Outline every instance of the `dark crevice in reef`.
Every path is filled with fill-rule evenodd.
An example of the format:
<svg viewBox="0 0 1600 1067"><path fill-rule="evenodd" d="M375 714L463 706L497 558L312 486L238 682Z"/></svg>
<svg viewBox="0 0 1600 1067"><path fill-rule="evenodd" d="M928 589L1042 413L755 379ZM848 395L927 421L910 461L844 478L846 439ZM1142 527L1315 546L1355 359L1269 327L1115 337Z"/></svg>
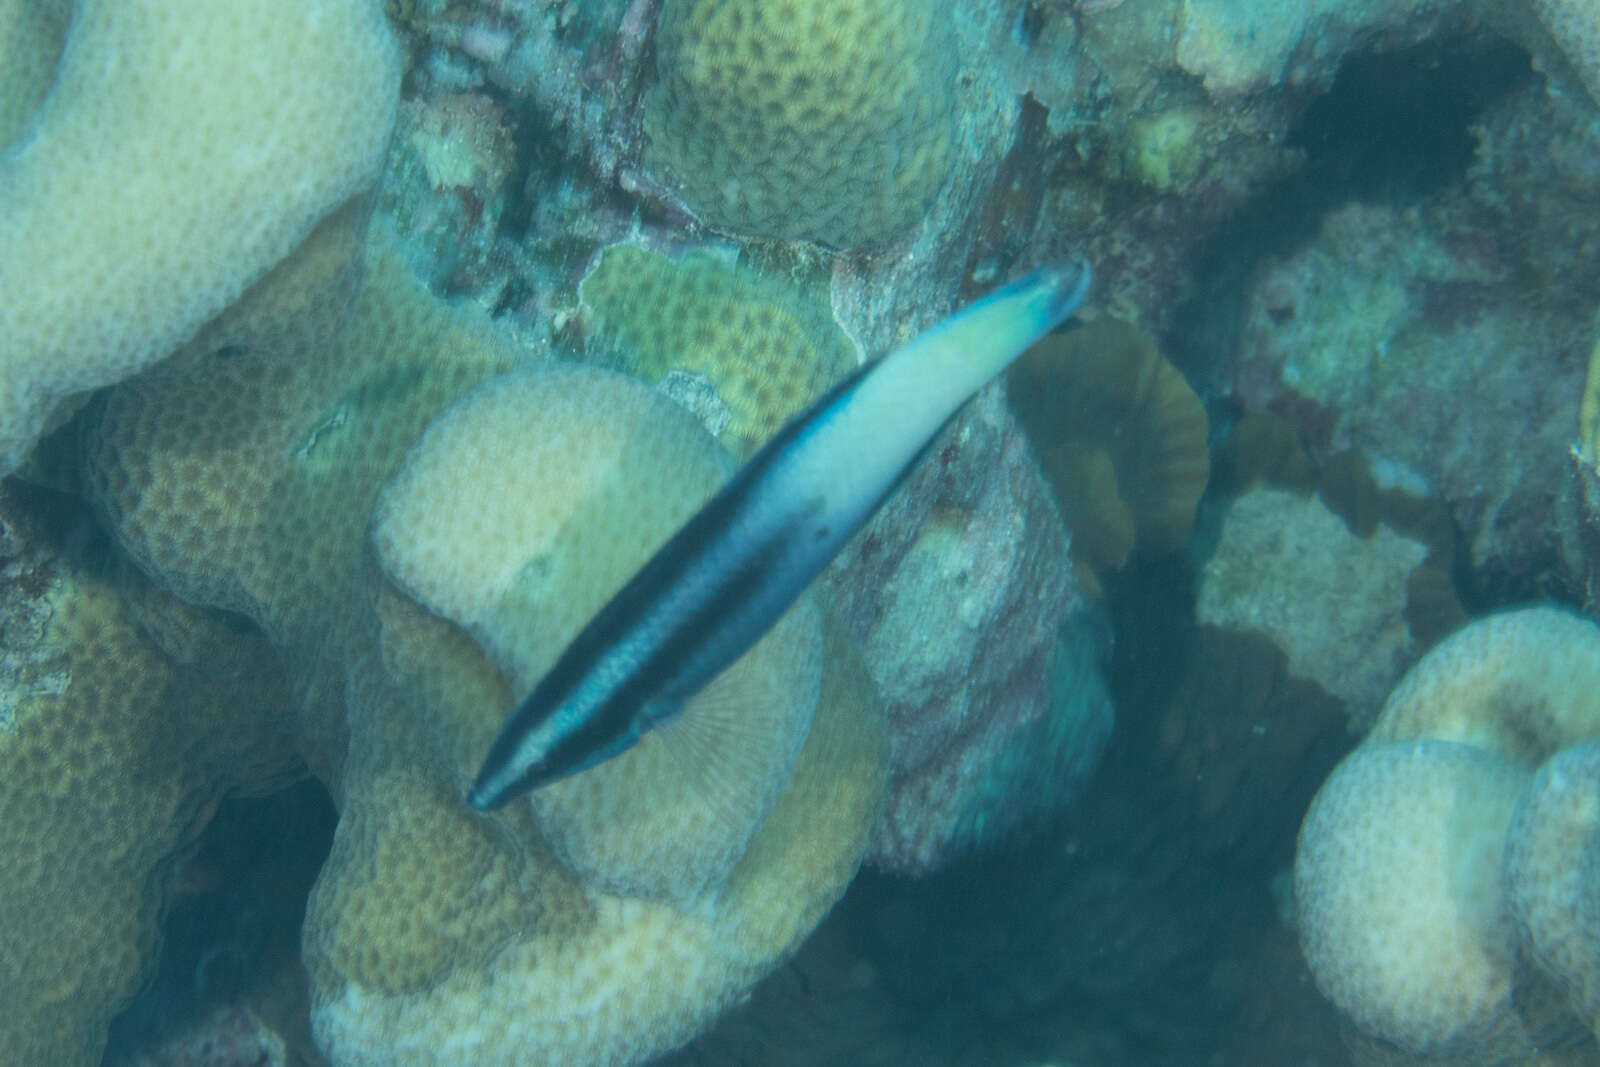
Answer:
<svg viewBox="0 0 1600 1067"><path fill-rule="evenodd" d="M1234 347L1243 326L1244 296L1256 267L1266 258L1287 255L1314 237L1324 217L1347 202L1360 201L1402 205L1418 203L1463 180L1476 150L1471 127L1485 110L1525 84L1533 75L1529 55L1503 39L1486 33L1435 40L1401 50L1355 56L1345 61L1329 91L1308 104L1284 143L1303 152L1305 163L1295 174L1267 186L1240 206L1196 254L1190 291L1174 317L1173 352L1181 368L1203 383Z"/></svg>
<svg viewBox="0 0 1600 1067"><path fill-rule="evenodd" d="M162 925L162 945L156 972L148 986L113 1020L102 1067L124 1067L139 1061L139 1054L173 1038L213 1009L246 999L256 1010L284 1016L269 1021L291 1041L303 1036L307 1009L299 962L300 932L310 889L331 847L337 815L323 786L309 779L269 796L225 800L192 852L178 863L170 907Z"/></svg>

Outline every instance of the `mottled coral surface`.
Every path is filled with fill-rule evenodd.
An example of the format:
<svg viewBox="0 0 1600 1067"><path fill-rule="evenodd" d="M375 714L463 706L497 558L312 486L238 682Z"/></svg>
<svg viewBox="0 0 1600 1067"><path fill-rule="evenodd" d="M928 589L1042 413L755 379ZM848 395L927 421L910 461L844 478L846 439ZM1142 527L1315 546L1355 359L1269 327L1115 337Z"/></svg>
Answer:
<svg viewBox="0 0 1600 1067"><path fill-rule="evenodd" d="M0 1064L96 1064L144 1062L515 1063L1098 1063L1391 1063L1401 1052L1592 1064L1592 975L1573 959L1594 874L1585 852L1587 749L1553 761L1471 834L1377 835L1421 873L1387 902L1485 977L1472 991L1402 937L1374 973L1307 940L1288 875L1306 805L1396 676L1470 616L1541 597L1592 611L1600 558L1593 466L1577 424L1600 299L1595 4L1268 0L728 0L298 0L290 5L0 1L0 470L0 918ZM816 587L807 615L705 705L705 723L756 700L772 746L712 789L654 744L493 817L461 802L499 717L631 566L777 425L838 378L1030 267L1082 251L1098 277L1084 316L1148 339L1206 408L1184 414L1183 522L1148 544L1128 514L1056 504L1061 484L1110 501L1133 424L1052 400L1052 417L1104 437L1051 488L1052 436L1021 430L1000 388L983 391ZM1421 890L1463 855L1494 857L1495 820L1529 826L1506 869L1514 937L1554 982L1519 986ZM305 875L271 880L207 860L214 811L301 776L323 814L255 830ZM1423 796L1448 816L1452 785L1523 775L1448 755L1416 794L1380 767L1357 793ZM541 400L526 383L569 361L613 383L609 394L563 379ZM471 395L507 400L480 433L444 433ZM713 458L688 478L668 437ZM1434 766L1414 736L1396 766Z"/></svg>

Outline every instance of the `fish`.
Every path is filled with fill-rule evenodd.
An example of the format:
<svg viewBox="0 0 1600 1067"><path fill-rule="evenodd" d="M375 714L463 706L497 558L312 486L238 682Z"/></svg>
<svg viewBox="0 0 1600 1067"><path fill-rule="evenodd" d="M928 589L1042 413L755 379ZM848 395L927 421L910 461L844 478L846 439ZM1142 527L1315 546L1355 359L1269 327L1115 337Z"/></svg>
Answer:
<svg viewBox="0 0 1600 1067"><path fill-rule="evenodd" d="M1079 259L1031 272L957 312L892 352L855 370L786 424L642 566L581 630L533 689L509 712L466 796L471 808L495 810L527 792L582 772L629 750L646 732L674 721L687 702L759 640L902 482L967 400L1037 340L1075 313L1086 298L1093 276L1087 260Z"/></svg>

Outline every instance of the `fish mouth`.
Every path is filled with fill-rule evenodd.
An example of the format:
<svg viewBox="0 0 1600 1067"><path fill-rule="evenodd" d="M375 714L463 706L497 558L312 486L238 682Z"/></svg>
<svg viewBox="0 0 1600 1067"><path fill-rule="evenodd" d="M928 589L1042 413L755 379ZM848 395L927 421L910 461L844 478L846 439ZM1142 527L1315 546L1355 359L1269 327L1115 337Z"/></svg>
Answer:
<svg viewBox="0 0 1600 1067"><path fill-rule="evenodd" d="M504 769L494 768L491 760L483 768L468 790L466 797L467 804L478 811L489 812L505 806L512 799L524 791L521 786L528 776L523 775L509 781L505 781Z"/></svg>
<svg viewBox="0 0 1600 1067"><path fill-rule="evenodd" d="M466 801L469 806L477 810L486 812L494 810L503 805L504 801L504 794L498 795L483 782L475 782L469 789L466 796Z"/></svg>
<svg viewBox="0 0 1600 1067"><path fill-rule="evenodd" d="M1048 269L1049 289L1053 296L1052 317L1065 317L1077 309L1084 301L1092 284L1093 272L1088 260L1081 256L1071 261Z"/></svg>

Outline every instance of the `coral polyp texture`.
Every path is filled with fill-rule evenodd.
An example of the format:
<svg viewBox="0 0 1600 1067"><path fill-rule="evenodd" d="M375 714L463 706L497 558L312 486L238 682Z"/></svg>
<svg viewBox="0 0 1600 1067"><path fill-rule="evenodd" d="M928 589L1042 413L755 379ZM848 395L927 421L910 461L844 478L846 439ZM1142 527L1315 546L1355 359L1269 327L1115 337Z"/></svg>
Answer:
<svg viewBox="0 0 1600 1067"><path fill-rule="evenodd" d="M1500 896L1498 860L1511 814L1530 775L1526 769L1474 746L1439 741L1363 744L1324 784L1305 820L1296 867L1297 905L1304 953L1320 988L1362 1031L1418 1054L1464 1054L1515 1029L1512 996L1516 945Z"/></svg>
<svg viewBox="0 0 1600 1067"><path fill-rule="evenodd" d="M676 261L634 246L624 245L606 249L586 276L579 290L597 329L593 355L647 382L658 383L675 373L706 381L718 401L709 419L723 441L739 455L749 456L785 422L856 365L854 347L833 319L824 293L785 287L751 269L728 264L706 253L691 253Z"/></svg>
<svg viewBox="0 0 1600 1067"><path fill-rule="evenodd" d="M1600 873L1600 742L1589 742L1563 750L1543 764L1522 795L1511 822L1505 868L1506 893L1511 916L1535 963L1565 991L1577 1016L1595 1026L1600 1016L1600 917L1594 890Z"/></svg>
<svg viewBox="0 0 1600 1067"><path fill-rule="evenodd" d="M657 547L663 531L675 530L725 480L729 465L725 454L688 413L620 375L592 368L563 367L480 390L434 422L380 502L374 534L385 568L427 608L464 626L493 657L519 693L530 690L583 625ZM637 746L613 760L532 794L535 820L561 859L591 886L630 896L690 902L724 879L770 811L789 777L816 704L821 665L819 622L814 605L804 599L738 663L718 677L679 719L645 735ZM528 436L521 427L537 411L541 434ZM460 560L461 544L480 546L470 563Z"/></svg>
<svg viewBox="0 0 1600 1067"><path fill-rule="evenodd" d="M405 272L380 231L346 315L313 339L293 331L255 349L227 349L125 383L97 411L89 441L94 490L121 543L153 574L192 597L245 613L266 631L286 662L298 699L282 718L342 811L332 851L312 895L304 933L316 1040L334 1064L639 1062L687 1040L789 953L845 888L867 845L887 762L869 685L844 644L823 636L814 609L803 603L681 717L706 766L686 765L664 728L618 759L489 818L464 805L465 789L505 712L613 590L725 476L731 459L694 419L643 385L597 367L542 366L495 378L525 360L500 330L433 299ZM313 271L291 262L243 306L281 307ZM717 764L717 743L737 757Z"/></svg>
<svg viewBox="0 0 1600 1067"><path fill-rule="evenodd" d="M956 57L948 5L920 0L668 0L656 27L658 84L649 95L645 120L648 167L713 228L750 235L812 241L841 249L884 243L908 229L924 215L951 168L957 103Z"/></svg>
<svg viewBox="0 0 1600 1067"><path fill-rule="evenodd" d="M59 420L81 393L122 379L164 358L294 248L324 216L372 184L395 117L400 55L380 5L363 0L249 0L221 5L199 0L86 0L76 5L53 85L14 142L0 155L0 234L0 330L7 338L0 371L0 473L16 469L39 434ZM160 57L160 62L134 62L132 56Z"/></svg>
<svg viewBox="0 0 1600 1067"><path fill-rule="evenodd" d="M199 835L225 793L271 788L297 773L298 760L277 727L288 692L263 641L138 581L116 581L80 559L53 554L8 490L0 490L0 588L6 592L5 654L0 661L0 852L0 920L6 931L0 954L0 981L9 1007L0 1019L0 1063L86 1067L99 1062L109 1022L153 974L177 860Z"/></svg>
<svg viewBox="0 0 1600 1067"><path fill-rule="evenodd" d="M0 8L0 148L11 141L48 91L55 72L70 12L60 5L32 0L7 0Z"/></svg>
<svg viewBox="0 0 1600 1067"><path fill-rule="evenodd" d="M1537 1050L1579 1043L1595 1025L1594 990L1600 987L1600 962L1582 949L1598 936L1583 900L1592 895L1594 814L1592 738L1600 732L1592 695L1600 681L1600 628L1592 620L1546 605L1478 619L1436 646L1399 682L1369 736L1324 782L1302 826L1294 865L1300 943L1319 988L1365 1037L1413 1058L1466 1063L1534 1063Z"/></svg>
<svg viewBox="0 0 1600 1067"><path fill-rule="evenodd" d="M838 644L825 650L813 609L802 605L682 714L686 726L726 724L730 705L762 735L758 776L732 785L760 793L741 804L742 824L698 788L714 766L686 767L658 728L624 755L489 818L470 813L459 798L507 707L502 677L537 676L694 502L718 485L727 459L694 420L639 384L597 369L556 367L489 383L430 427L382 498L376 536L385 572L477 636L478 644L439 638L458 630L405 595L386 594L379 609L381 658L403 666L397 678L370 677L371 696L354 709L350 807L307 919L318 1040L341 1063L639 1062L685 1041L787 954L842 891L866 846L883 774L882 736L860 671ZM394 906L385 869L410 887L427 886L426 899ZM416 939L418 911L454 917L429 938ZM493 489L543 501L535 508L509 508ZM476 562L452 548L469 539L483 543L487 558ZM743 746L758 739L747 733L711 742ZM382 727L402 707L406 729ZM522 432L537 413L542 432ZM389 800L370 802L379 783Z"/></svg>

